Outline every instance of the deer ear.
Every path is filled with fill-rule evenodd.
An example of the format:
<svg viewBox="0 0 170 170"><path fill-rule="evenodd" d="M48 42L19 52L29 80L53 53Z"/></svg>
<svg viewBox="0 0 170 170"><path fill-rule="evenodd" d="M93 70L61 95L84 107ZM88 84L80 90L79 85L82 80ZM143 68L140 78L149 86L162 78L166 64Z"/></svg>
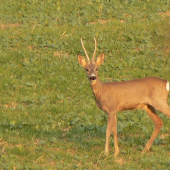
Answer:
<svg viewBox="0 0 170 170"><path fill-rule="evenodd" d="M103 63L105 58L105 54L103 53L101 54L97 57L97 58L95 62L98 68L102 63Z"/></svg>
<svg viewBox="0 0 170 170"><path fill-rule="evenodd" d="M77 55L78 60L79 64L83 66L85 68L87 64L87 61L84 59L85 58L80 55Z"/></svg>

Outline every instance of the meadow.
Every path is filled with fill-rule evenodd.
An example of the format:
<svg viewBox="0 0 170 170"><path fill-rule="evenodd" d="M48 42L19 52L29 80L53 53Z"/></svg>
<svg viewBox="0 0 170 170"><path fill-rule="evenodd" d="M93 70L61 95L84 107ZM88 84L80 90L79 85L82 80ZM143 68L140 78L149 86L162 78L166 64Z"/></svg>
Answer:
<svg viewBox="0 0 170 170"><path fill-rule="evenodd" d="M140 110L119 112L117 116L118 120L118 133L120 152L118 157L114 158L114 149L113 136L110 140L110 152L109 156L104 156L105 134L108 116L97 107L85 71L79 64L77 60L77 54L85 55L80 42L81 36L88 52L91 57L94 49L94 36L98 41L97 55L104 52L106 56L104 64L99 69L99 77L103 82L114 81L122 81L145 77L154 76L170 80L170 0L57 0L0 0L0 122L0 169L5 170L28 170L32 169L41 170L67 170L78 169L85 170L89 169L93 170L108 169L106 170L120 169L125 170L140 169L149 170L170 169L170 119L162 113L158 113L164 124L150 151L142 155L142 150L149 139L154 129L154 125L145 111ZM168 101L170 105L170 96Z"/></svg>

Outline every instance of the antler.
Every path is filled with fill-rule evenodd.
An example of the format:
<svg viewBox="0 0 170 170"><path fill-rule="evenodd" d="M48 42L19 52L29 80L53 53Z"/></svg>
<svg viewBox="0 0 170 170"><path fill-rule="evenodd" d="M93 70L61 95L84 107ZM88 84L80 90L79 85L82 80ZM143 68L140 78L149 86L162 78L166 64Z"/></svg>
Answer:
<svg viewBox="0 0 170 170"><path fill-rule="evenodd" d="M89 57L84 46L82 38L81 39L81 43L86 56L88 60L89 61L90 61Z"/></svg>
<svg viewBox="0 0 170 170"><path fill-rule="evenodd" d="M94 36L95 45L95 49L93 54L92 61L94 61L96 53L97 47L97 42L95 37Z"/></svg>

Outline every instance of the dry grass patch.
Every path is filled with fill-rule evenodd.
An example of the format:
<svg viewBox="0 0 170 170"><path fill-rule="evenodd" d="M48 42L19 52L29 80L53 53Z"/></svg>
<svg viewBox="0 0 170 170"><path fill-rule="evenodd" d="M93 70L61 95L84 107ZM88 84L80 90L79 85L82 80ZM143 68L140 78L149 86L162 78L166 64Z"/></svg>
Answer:
<svg viewBox="0 0 170 170"><path fill-rule="evenodd" d="M168 17L170 17L170 11L166 11L168 12L161 12L157 13L160 14L163 18Z"/></svg>
<svg viewBox="0 0 170 170"><path fill-rule="evenodd" d="M121 165L125 164L126 162L123 158L119 158L115 160L115 162Z"/></svg>
<svg viewBox="0 0 170 170"><path fill-rule="evenodd" d="M54 52L53 56L55 56L59 57L64 56L68 57L69 56L68 53L63 52L65 51L57 51L55 52Z"/></svg>
<svg viewBox="0 0 170 170"><path fill-rule="evenodd" d="M17 23L13 24L13 23L4 24L0 23L0 28L4 29L8 28L19 27L19 24Z"/></svg>
<svg viewBox="0 0 170 170"><path fill-rule="evenodd" d="M18 104L16 102L12 102L8 104L4 104L3 107L8 108L16 108Z"/></svg>

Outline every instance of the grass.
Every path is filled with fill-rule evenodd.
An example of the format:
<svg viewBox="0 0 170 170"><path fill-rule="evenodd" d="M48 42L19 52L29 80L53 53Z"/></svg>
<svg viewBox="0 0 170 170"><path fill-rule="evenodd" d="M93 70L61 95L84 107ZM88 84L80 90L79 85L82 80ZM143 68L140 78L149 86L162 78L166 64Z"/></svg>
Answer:
<svg viewBox="0 0 170 170"><path fill-rule="evenodd" d="M105 133L107 120L107 116L97 108L85 72L78 63L76 55L80 54L84 55L83 50L81 46L80 39L82 37L89 54L92 55L94 48L93 36L97 38L98 44L97 55L104 51L106 55L105 63L100 67L99 76L102 81L121 81L150 76L154 76L170 80L170 61L169 57L170 49L170 32L169 28L170 24L169 15L170 17L169 1L152 0L140 1L134 0L119 1L89 0L80 2L76 0L59 1L47 0L26 0L20 1L10 0L6 1L0 0L0 14L1 18L0 23L0 77L1 81L0 86L0 156L1 169L99 169L170 169L170 142L169 131L170 123L169 118L160 113L159 115L165 124L155 141L150 151L143 155L141 153L154 128L153 124L144 111L126 111L118 114L118 127L120 154L117 158L114 158L114 146L113 139L110 140L111 148L110 156L104 156Z"/></svg>

